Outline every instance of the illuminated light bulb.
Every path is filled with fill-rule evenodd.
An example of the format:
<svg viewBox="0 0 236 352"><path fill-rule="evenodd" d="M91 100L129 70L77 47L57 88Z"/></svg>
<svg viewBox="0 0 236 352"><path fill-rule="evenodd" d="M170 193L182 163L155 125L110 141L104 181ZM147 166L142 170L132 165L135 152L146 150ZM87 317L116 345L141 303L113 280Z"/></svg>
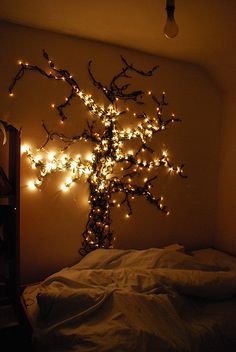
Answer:
<svg viewBox="0 0 236 352"><path fill-rule="evenodd" d="M18 62L18 65L22 65L22 61L20 59Z"/></svg>
<svg viewBox="0 0 236 352"><path fill-rule="evenodd" d="M117 205L118 209L120 206L119 202Z"/></svg>
<svg viewBox="0 0 236 352"><path fill-rule="evenodd" d="M50 174L51 170L56 169L56 165L52 163L48 162L50 163L46 163L45 169L47 173L48 171Z"/></svg>
<svg viewBox="0 0 236 352"><path fill-rule="evenodd" d="M148 178L144 178L144 182L147 182Z"/></svg>
<svg viewBox="0 0 236 352"><path fill-rule="evenodd" d="M87 167L86 169L85 167L84 173L87 175L91 174L90 173L90 169Z"/></svg>
<svg viewBox="0 0 236 352"><path fill-rule="evenodd" d="M53 152L49 152L48 155L48 160L51 161L54 159L55 155L55 153Z"/></svg>
<svg viewBox="0 0 236 352"><path fill-rule="evenodd" d="M128 218L131 216L128 214L126 214L125 217Z"/></svg>
<svg viewBox="0 0 236 352"><path fill-rule="evenodd" d="M166 214L168 217L170 214L169 210Z"/></svg>
<svg viewBox="0 0 236 352"><path fill-rule="evenodd" d="M29 153L30 148L29 145L23 145L21 148L21 152L24 153Z"/></svg>
<svg viewBox="0 0 236 352"><path fill-rule="evenodd" d="M71 177L67 177L66 180L66 185L70 185L73 181Z"/></svg>
<svg viewBox="0 0 236 352"><path fill-rule="evenodd" d="M162 153L163 157L167 157L168 154L166 150L165 151L164 149Z"/></svg>
<svg viewBox="0 0 236 352"><path fill-rule="evenodd" d="M61 189L63 192L67 192L68 191L68 187L64 184L61 185Z"/></svg>
<svg viewBox="0 0 236 352"><path fill-rule="evenodd" d="M14 93L12 92L8 94L10 95L8 96L13 97L14 95Z"/></svg>
<svg viewBox="0 0 236 352"><path fill-rule="evenodd" d="M41 185L42 181L43 180L38 179L35 181L35 185Z"/></svg>
<svg viewBox="0 0 236 352"><path fill-rule="evenodd" d="M36 155L34 159L35 163L38 163L42 158L42 156L40 155Z"/></svg>
<svg viewBox="0 0 236 352"><path fill-rule="evenodd" d="M150 91L148 91L148 95L151 95L153 93Z"/></svg>
<svg viewBox="0 0 236 352"><path fill-rule="evenodd" d="M30 190L35 190L36 188L34 181L29 181L28 184L28 188L29 186Z"/></svg>
<svg viewBox="0 0 236 352"><path fill-rule="evenodd" d="M77 166L77 165L76 161L72 161L70 165L70 168L75 171L75 170Z"/></svg>
<svg viewBox="0 0 236 352"><path fill-rule="evenodd" d="M28 66L30 64L26 62L25 65L26 66Z"/></svg>
<svg viewBox="0 0 236 352"><path fill-rule="evenodd" d="M55 107L55 104L53 103L52 102L51 106L54 110Z"/></svg>
<svg viewBox="0 0 236 352"><path fill-rule="evenodd" d="M61 161L64 163L66 163L68 156L65 154L64 153L61 157Z"/></svg>

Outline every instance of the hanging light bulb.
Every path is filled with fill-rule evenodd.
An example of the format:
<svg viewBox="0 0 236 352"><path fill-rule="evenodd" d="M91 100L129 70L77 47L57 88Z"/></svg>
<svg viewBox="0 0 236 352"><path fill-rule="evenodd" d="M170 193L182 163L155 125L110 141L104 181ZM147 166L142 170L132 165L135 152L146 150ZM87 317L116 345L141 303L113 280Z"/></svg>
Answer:
<svg viewBox="0 0 236 352"><path fill-rule="evenodd" d="M167 0L166 3L167 20L164 29L164 33L167 38L173 38L177 36L179 30L178 26L175 21L174 15L175 7L175 0Z"/></svg>

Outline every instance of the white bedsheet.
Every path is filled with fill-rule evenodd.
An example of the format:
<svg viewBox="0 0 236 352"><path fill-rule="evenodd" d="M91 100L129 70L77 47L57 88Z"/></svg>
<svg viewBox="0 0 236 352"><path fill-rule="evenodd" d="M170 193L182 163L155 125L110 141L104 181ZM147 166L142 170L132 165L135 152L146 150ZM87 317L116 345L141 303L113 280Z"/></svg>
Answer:
<svg viewBox="0 0 236 352"><path fill-rule="evenodd" d="M225 350L226 344L232 345L236 329L236 320L234 316L236 309L236 273L235 268L227 264L208 262L203 257L187 255L179 251L156 249L142 251L98 250L90 254L79 263L71 268L66 268L51 276L34 289L37 290L38 310L34 317L35 333L35 340L42 351L97 351L101 352L110 351L118 352L133 351L141 352L146 351L175 351L212 352Z"/></svg>

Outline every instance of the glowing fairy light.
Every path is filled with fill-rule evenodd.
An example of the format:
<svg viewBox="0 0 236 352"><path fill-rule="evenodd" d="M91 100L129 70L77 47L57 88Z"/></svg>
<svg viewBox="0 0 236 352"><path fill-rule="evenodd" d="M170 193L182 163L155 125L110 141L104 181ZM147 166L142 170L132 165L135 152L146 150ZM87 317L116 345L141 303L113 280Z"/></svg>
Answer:
<svg viewBox="0 0 236 352"><path fill-rule="evenodd" d="M29 181L28 184L29 189L31 190L35 190L36 188L34 181Z"/></svg>
<svg viewBox="0 0 236 352"><path fill-rule="evenodd" d="M30 149L30 146L28 145L24 145L22 146L21 147L21 153L29 153Z"/></svg>
<svg viewBox="0 0 236 352"><path fill-rule="evenodd" d="M88 161L93 162L94 156L93 154L89 153L86 158Z"/></svg>
<svg viewBox="0 0 236 352"><path fill-rule="evenodd" d="M84 170L84 174L86 175L90 175L91 171L90 168L86 167Z"/></svg>
<svg viewBox="0 0 236 352"><path fill-rule="evenodd" d="M66 184L62 184L61 186L61 190L64 192L67 192L69 189Z"/></svg>
<svg viewBox="0 0 236 352"><path fill-rule="evenodd" d="M36 155L34 158L35 163L37 164L38 162L42 160L42 156L40 155Z"/></svg>
<svg viewBox="0 0 236 352"><path fill-rule="evenodd" d="M55 156L55 152L49 152L48 155L48 159L49 161L53 161L53 160Z"/></svg>

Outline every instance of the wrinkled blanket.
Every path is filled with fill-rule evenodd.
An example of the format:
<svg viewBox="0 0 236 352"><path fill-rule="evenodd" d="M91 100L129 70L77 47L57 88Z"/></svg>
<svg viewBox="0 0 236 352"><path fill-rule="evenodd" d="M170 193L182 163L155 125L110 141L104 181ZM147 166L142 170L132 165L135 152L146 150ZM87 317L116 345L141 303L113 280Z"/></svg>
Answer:
<svg viewBox="0 0 236 352"><path fill-rule="evenodd" d="M163 352L168 351L221 351L225 345L221 335L222 321L222 314L218 316L217 310L227 298L236 307L236 303L233 299L236 295L236 272L195 262L193 258L183 253L164 253L159 253L157 263L150 265L144 265L139 261L136 266L124 265L125 260L119 258L119 265L114 265L113 259L112 270L107 263L101 268L88 269L83 267L83 262L70 268L66 268L46 279L40 286L37 299L40 311L35 332L35 338L42 351L97 351L101 352L110 351L118 352L133 351ZM227 340L231 339L230 330L236 329L236 325L228 328ZM229 318L225 316L225 325ZM114 257L117 259L117 252Z"/></svg>

